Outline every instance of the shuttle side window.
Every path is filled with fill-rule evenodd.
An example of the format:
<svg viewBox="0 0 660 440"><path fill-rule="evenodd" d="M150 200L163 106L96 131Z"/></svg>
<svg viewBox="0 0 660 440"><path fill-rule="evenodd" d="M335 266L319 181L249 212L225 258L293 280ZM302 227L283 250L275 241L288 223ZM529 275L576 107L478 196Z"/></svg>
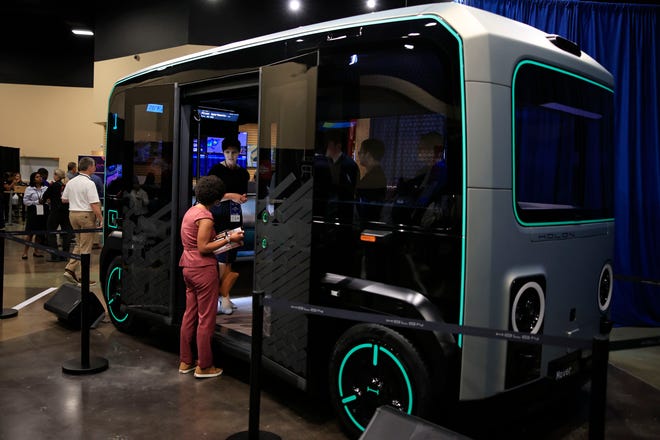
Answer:
<svg viewBox="0 0 660 440"><path fill-rule="evenodd" d="M535 62L527 61L520 63L514 75L513 92L514 207L518 221L524 225L534 224L579 223L613 218L613 94L611 90L590 80L562 70Z"/></svg>
<svg viewBox="0 0 660 440"><path fill-rule="evenodd" d="M391 29L403 24L393 24L361 30L359 44L322 50L319 68L317 114L315 201L315 215L329 222L352 223L363 225L373 223L405 226L426 229L458 224L460 206L456 203L461 191L462 157L460 81L457 42L441 27L428 27L423 19L418 22L405 23L405 29ZM353 183L353 173L347 171L344 180L333 167L329 143L339 142L343 152L360 169ZM420 35L403 45L400 35Z"/></svg>

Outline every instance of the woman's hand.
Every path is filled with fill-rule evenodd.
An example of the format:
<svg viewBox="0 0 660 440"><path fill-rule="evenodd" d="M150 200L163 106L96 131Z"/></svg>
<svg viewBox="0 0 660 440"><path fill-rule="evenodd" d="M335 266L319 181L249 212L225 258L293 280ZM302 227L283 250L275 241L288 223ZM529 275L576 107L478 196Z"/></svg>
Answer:
<svg viewBox="0 0 660 440"><path fill-rule="evenodd" d="M230 242L239 243L243 241L244 237L244 231L241 229L237 231L230 234L228 238Z"/></svg>
<svg viewBox="0 0 660 440"><path fill-rule="evenodd" d="M235 203L242 204L246 202L247 200L247 195L245 194L235 194L235 196L233 200Z"/></svg>

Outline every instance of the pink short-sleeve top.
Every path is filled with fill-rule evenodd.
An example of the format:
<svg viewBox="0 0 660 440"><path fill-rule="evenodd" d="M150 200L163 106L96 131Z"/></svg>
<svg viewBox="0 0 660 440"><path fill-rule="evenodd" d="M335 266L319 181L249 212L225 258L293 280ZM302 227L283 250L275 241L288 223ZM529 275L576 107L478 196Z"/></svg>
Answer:
<svg viewBox="0 0 660 440"><path fill-rule="evenodd" d="M197 247L198 221L206 218L213 220L212 213L206 209L201 208L197 206L192 206L186 213L183 218L180 233L183 246L183 251L179 263L179 267L191 267L214 266L218 263L213 253L205 254L200 253ZM212 228L210 240L216 235Z"/></svg>

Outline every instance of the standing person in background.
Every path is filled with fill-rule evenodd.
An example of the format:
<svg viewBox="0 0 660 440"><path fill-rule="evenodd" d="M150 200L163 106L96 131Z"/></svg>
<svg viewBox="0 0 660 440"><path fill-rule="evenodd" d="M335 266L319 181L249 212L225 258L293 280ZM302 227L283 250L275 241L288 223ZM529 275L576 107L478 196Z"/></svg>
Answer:
<svg viewBox="0 0 660 440"><path fill-rule="evenodd" d="M5 191L9 191L7 188L7 173L3 173L2 180L3 178L3 193L0 199L0 230L3 230L5 227L5 223L7 220L5 216L5 209L11 209L11 203L10 194L5 194L4 190Z"/></svg>
<svg viewBox="0 0 660 440"><path fill-rule="evenodd" d="M243 232L237 232L216 240L216 235L211 207L219 203L225 195L225 186L217 176L205 176L200 178L195 188L197 204L188 209L183 218L180 233L183 249L179 264L182 268L186 289L186 306L180 330L180 356L179 373L186 374L194 371L194 376L198 378L218 377L223 370L214 366L211 345L211 339L214 331L219 287L218 282L218 267L213 251L232 242L239 242L243 240ZM193 339L195 339L198 357L196 366L192 350Z"/></svg>
<svg viewBox="0 0 660 440"><path fill-rule="evenodd" d="M46 189L42 184L42 178L41 174L37 172L33 172L30 177L30 182L25 191L23 202L27 209L27 218L25 228L26 232L41 231L45 231L47 226L48 205L46 205L43 197ZM28 233L27 240L31 242L34 236L35 242L43 244L44 240L43 234ZM28 251L30 246L26 244L23 251L22 259L25 260L28 258ZM35 249L32 256L40 258L44 256Z"/></svg>
<svg viewBox="0 0 660 440"><path fill-rule="evenodd" d="M247 202L247 190L249 178L249 172L238 165L238 158L241 147L237 137L226 137L222 143L222 147L225 160L216 164L210 169L209 174L219 177L226 187L226 192L219 206L212 209L216 230L220 232L229 229L241 228L243 223L241 204ZM231 314L236 307L230 300L230 291L240 274L232 271L232 264L236 259L238 249L232 249L216 256L220 267L220 291L221 299L218 305L218 313Z"/></svg>
<svg viewBox="0 0 660 440"><path fill-rule="evenodd" d="M76 162L69 162L67 166L66 180L67 182L77 175L78 171Z"/></svg>
<svg viewBox="0 0 660 440"><path fill-rule="evenodd" d="M53 181L44 194L43 199L50 204L50 211L47 221L47 231L57 231L59 226L63 232L68 231L61 235L62 239L62 251L69 252L72 235L69 231L73 230L69 218L69 204L62 202L61 197L64 190L64 186L65 172L59 168L54 170ZM58 249L56 234L48 234L47 239L49 247ZM51 262L66 261L66 258L53 254L47 260Z"/></svg>
<svg viewBox="0 0 660 440"><path fill-rule="evenodd" d="M104 188L103 181L100 176L96 173L96 168L90 176L91 180L94 182L98 195L102 207L104 195ZM95 233L94 237L92 249L100 249L100 233Z"/></svg>
<svg viewBox="0 0 660 440"><path fill-rule="evenodd" d="M69 203L69 218L73 229L94 229L103 223L100 201L97 190L90 176L95 172L96 166L95 161L88 157L83 157L78 164L79 174L67 183L62 194L62 203ZM76 244L73 251L74 254L91 254L94 232L77 233ZM75 284L81 283L75 271L81 265L77 259L71 258L65 268L64 278ZM96 285L95 281L90 281L89 286Z"/></svg>
<svg viewBox="0 0 660 440"><path fill-rule="evenodd" d="M355 196L355 188L360 178L360 172L359 168L353 159L343 151L343 146L344 140L340 131L336 130L329 130L325 135L326 146L325 157L328 162L327 166L330 180L330 184L328 196L329 216L337 218L342 222L351 222L353 217L353 203Z"/></svg>
<svg viewBox="0 0 660 440"><path fill-rule="evenodd" d="M16 204L12 199L12 208L15 211L14 218L18 219L19 215L19 205L20 207L20 212L25 220L26 217L25 206L22 201L24 193L24 188L29 185L23 181L20 172L14 172L11 176L12 183L10 184L11 188L18 196L17 199L15 196Z"/></svg>
<svg viewBox="0 0 660 440"><path fill-rule="evenodd" d="M356 194L359 202L358 209L359 214L362 221L378 221L386 195L387 187L387 179L381 164L385 151L385 147L382 141L374 138L370 138L363 141L358 152L358 160L361 166L365 167L365 173L358 182L356 186Z"/></svg>
<svg viewBox="0 0 660 440"><path fill-rule="evenodd" d="M11 205L12 199L11 201L12 196L11 192L14 188L13 173L9 172L4 172L2 177L3 179L3 190L1 208L2 216L0 220L3 226L8 220L9 210L12 209Z"/></svg>
<svg viewBox="0 0 660 440"><path fill-rule="evenodd" d="M47 187L51 184L50 183L48 180L49 173L48 170L42 167L43 168L39 168L37 171L42 177L42 185L45 187Z"/></svg>

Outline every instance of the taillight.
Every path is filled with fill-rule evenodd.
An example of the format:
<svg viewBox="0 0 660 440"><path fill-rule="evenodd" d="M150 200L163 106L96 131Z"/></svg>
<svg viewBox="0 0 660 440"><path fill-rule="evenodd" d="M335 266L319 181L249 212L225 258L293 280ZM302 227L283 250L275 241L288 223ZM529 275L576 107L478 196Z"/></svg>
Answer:
<svg viewBox="0 0 660 440"><path fill-rule="evenodd" d="M612 295L613 283L613 272L612 267L610 263L606 263L602 268L599 280L597 293L598 297L598 305L601 312L605 313L609 308L611 300Z"/></svg>
<svg viewBox="0 0 660 440"><path fill-rule="evenodd" d="M516 292L512 306L511 315L511 322L513 331L526 332L534 334L539 332L543 323L545 307L545 297L543 289L536 281L528 281L519 288Z"/></svg>

